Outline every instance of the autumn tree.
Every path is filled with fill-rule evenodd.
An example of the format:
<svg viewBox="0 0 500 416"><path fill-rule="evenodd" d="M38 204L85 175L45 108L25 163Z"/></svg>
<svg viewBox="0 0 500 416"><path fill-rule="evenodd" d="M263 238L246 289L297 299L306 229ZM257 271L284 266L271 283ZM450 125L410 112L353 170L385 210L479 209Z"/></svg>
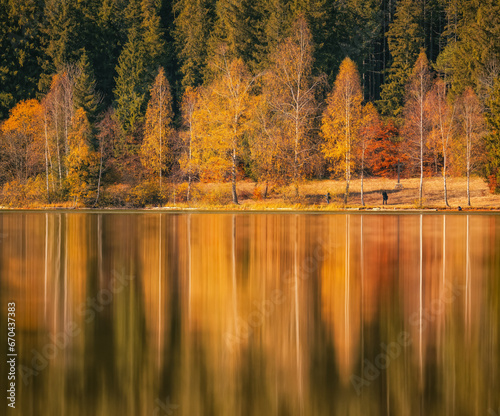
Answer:
<svg viewBox="0 0 500 416"><path fill-rule="evenodd" d="M276 120L281 126L284 142L283 147L289 158L289 168L291 180L294 185L297 197L299 190L299 181L303 178L305 171L305 164L313 151L314 145L312 139L313 121L317 114L318 109L315 97L315 92L322 79L313 79L312 75L313 63L313 50L312 37L305 18L301 15L294 24L291 35L278 45L276 52L271 56L271 66L265 77L265 94L276 115Z"/></svg>
<svg viewBox="0 0 500 416"><path fill-rule="evenodd" d="M85 112L82 108L78 108L75 113L72 122L72 128L68 138L68 152L65 158L65 163L68 170L66 180L69 196L74 199L75 205L82 200L92 195L94 188L95 171L97 166L97 155L92 149L90 141L91 139L91 127Z"/></svg>
<svg viewBox="0 0 500 416"><path fill-rule="evenodd" d="M238 204L238 199L236 189L238 163L245 134L249 131L251 114L253 105L253 98L250 92L255 79L250 73L241 59L229 60L223 46L218 56L212 63L216 77L205 92L199 111L196 115L203 127L200 129L201 139L200 143L203 147L203 162L205 169L218 172L222 177L229 172L231 178L233 203Z"/></svg>
<svg viewBox="0 0 500 416"><path fill-rule="evenodd" d="M119 139L121 133L120 128L113 109L111 108L105 112L96 126L96 137L98 157L98 167L95 205L99 203L99 199L101 191L101 186L104 178L107 173L113 170L113 164L114 148Z"/></svg>
<svg viewBox="0 0 500 416"><path fill-rule="evenodd" d="M366 145L366 153L365 157L367 169L372 173L383 177L399 177L401 167L405 165L407 157L401 148L401 142L399 139L399 132L395 125L393 120L389 119L380 124L379 130L377 136L369 138Z"/></svg>
<svg viewBox="0 0 500 416"><path fill-rule="evenodd" d="M456 107L454 102L450 102L447 92L447 85L442 79L437 78L434 82L428 98L429 111L431 116L432 127L431 134L431 141L436 144L442 157L442 169L444 200L445 205L449 208L447 188L447 180L450 148L455 135L455 129Z"/></svg>
<svg viewBox="0 0 500 416"><path fill-rule="evenodd" d="M192 181L198 170L199 158L199 147L198 142L199 132L197 131L199 123L195 116L200 114L199 110L200 94L197 88L187 87L183 97L181 108L182 112L183 128L179 135L181 147L181 154L179 162L181 170L188 176L188 186L186 200L190 202Z"/></svg>
<svg viewBox="0 0 500 416"><path fill-rule="evenodd" d="M426 108L426 102L431 85L431 75L426 54L422 51L417 59L407 86L406 99L404 110L404 134L407 140L408 149L414 160L418 163L420 171L419 198L419 204L422 208L423 200L424 166L424 160L426 148L430 127L430 117Z"/></svg>
<svg viewBox="0 0 500 416"><path fill-rule="evenodd" d="M366 160L368 144L371 140L380 136L381 122L378 112L372 102L368 102L362 109L362 118L359 135L359 144L357 149L357 160L359 160L361 177L361 205L364 206L364 177L366 166Z"/></svg>
<svg viewBox="0 0 500 416"><path fill-rule="evenodd" d="M332 92L327 99L327 106L323 115L321 128L325 142L322 148L325 157L333 163L332 170L338 173L344 172L346 184L344 199L344 205L347 201L351 178L355 163L353 152L360 139L360 131L363 120L363 108L362 104L363 98L359 74L356 65L347 57L341 64Z"/></svg>
<svg viewBox="0 0 500 416"><path fill-rule="evenodd" d="M160 195L162 195L162 185L164 173L169 156L168 151L168 141L171 136L173 130L171 126L173 117L172 104L172 97L170 89L170 85L165 75L164 69L160 67L158 74L152 87L150 93L151 97L147 107L144 132L144 137L140 152L141 160L144 167L154 174L158 176Z"/></svg>
<svg viewBox="0 0 500 416"><path fill-rule="evenodd" d="M43 171L43 132L42 107L36 99L19 102L10 112L10 116L1 126L3 146L7 164L4 168L12 177L22 183L31 177Z"/></svg>
<svg viewBox="0 0 500 416"><path fill-rule="evenodd" d="M485 138L485 142L487 159L485 165L485 174L488 181L491 192L499 192L500 188L500 77L496 79L487 103L488 110L486 114L487 125L489 131Z"/></svg>
<svg viewBox="0 0 500 416"><path fill-rule="evenodd" d="M287 157L286 138L277 117L265 96L262 95L256 98L256 102L252 127L252 132L249 139L250 157L252 165L252 172L258 182L265 183L264 198L266 198L269 186L269 184L286 183L288 178L289 162L289 158Z"/></svg>
<svg viewBox="0 0 500 416"><path fill-rule="evenodd" d="M482 140L484 132L484 115L483 108L476 94L472 88L469 86L459 98L459 118L464 142L466 175L467 179L467 204L471 207L470 196L470 176L477 163L479 157L482 151Z"/></svg>

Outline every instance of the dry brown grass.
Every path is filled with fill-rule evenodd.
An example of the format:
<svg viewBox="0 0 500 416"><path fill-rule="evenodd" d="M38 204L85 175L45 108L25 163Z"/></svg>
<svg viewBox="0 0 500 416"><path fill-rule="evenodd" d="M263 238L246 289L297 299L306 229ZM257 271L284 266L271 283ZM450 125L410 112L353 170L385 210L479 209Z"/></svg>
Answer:
<svg viewBox="0 0 500 416"><path fill-rule="evenodd" d="M335 209L344 208L343 203L346 182L337 180L321 180L307 181L301 184L299 190L299 198L295 198L293 186L270 189L268 198L258 200L253 197L255 187L258 186L263 192L264 186L248 181L240 181L237 185L241 208L254 209L298 208L307 209ZM367 208L382 207L382 190L386 190L389 194L388 209L407 209L418 208L419 178L401 180L402 188L396 189L396 179L378 178L364 179L364 200ZM500 209L500 195L495 195L490 193L486 183L482 178L474 177L471 181L471 204L473 209ZM442 177L424 178L424 200L422 205L426 208L445 209ZM448 200L452 209L456 209L460 206L467 209L466 178L448 178ZM360 192L361 188L361 181L357 179L351 182L347 208L361 208ZM228 184L215 184L198 184L202 192L211 191L219 187L229 190ZM328 207L325 202L325 196L328 191L333 199Z"/></svg>

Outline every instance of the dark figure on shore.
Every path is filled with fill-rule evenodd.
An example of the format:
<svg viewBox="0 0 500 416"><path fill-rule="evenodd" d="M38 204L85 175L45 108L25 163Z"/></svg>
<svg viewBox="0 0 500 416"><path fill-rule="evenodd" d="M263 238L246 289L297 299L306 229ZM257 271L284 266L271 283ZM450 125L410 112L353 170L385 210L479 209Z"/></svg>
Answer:
<svg viewBox="0 0 500 416"><path fill-rule="evenodd" d="M331 193L327 192L326 197L326 203L329 204L331 199L330 194Z"/></svg>
<svg viewBox="0 0 500 416"><path fill-rule="evenodd" d="M386 191L384 189L382 192L383 201L383 205L387 205L388 197L388 195Z"/></svg>
<svg viewBox="0 0 500 416"><path fill-rule="evenodd" d="M462 207L460 206L458 206L458 211L462 211Z"/></svg>

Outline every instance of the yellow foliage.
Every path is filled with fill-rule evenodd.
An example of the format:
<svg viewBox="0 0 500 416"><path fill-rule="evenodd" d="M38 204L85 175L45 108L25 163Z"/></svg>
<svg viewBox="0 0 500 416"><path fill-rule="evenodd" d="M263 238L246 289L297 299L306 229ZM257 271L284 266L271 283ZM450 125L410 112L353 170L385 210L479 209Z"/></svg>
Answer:
<svg viewBox="0 0 500 416"><path fill-rule="evenodd" d="M327 99L327 107L323 115L322 124L322 132L325 142L322 148L325 157L333 162L332 170L338 173L344 171L346 175L346 180L350 180L350 173L354 166L353 150L359 140L359 135L362 124L362 104L363 98L360 80L358 71L354 62L348 58L345 58L340 67L339 73L336 79L333 91Z"/></svg>
<svg viewBox="0 0 500 416"><path fill-rule="evenodd" d="M69 153L66 157L66 164L68 171L66 182L69 189L69 194L76 202L82 199L90 196L92 175L92 170L97 167L99 157L97 153L92 150L89 143L91 132L90 124L84 110L80 107L75 113L72 122L73 129L68 136Z"/></svg>
<svg viewBox="0 0 500 416"><path fill-rule="evenodd" d="M161 189L163 172L165 170L169 157L168 141L172 135L173 130L171 124L173 116L172 105L172 97L169 84L163 69L161 67L151 90L151 98L147 106L145 126L143 143L140 150L141 162L146 169L152 174L158 176Z"/></svg>

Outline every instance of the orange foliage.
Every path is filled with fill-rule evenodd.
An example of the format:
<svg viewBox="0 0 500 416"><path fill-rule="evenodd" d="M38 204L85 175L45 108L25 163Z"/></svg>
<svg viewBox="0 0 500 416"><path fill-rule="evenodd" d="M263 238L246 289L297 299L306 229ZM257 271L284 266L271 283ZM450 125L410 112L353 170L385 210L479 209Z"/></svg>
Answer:
<svg viewBox="0 0 500 416"><path fill-rule="evenodd" d="M391 119L385 123L375 124L371 127L373 136L368 141L366 151L366 164L373 174L385 177L396 177L398 160L403 168L408 157L402 152L401 145L398 139L399 132Z"/></svg>

